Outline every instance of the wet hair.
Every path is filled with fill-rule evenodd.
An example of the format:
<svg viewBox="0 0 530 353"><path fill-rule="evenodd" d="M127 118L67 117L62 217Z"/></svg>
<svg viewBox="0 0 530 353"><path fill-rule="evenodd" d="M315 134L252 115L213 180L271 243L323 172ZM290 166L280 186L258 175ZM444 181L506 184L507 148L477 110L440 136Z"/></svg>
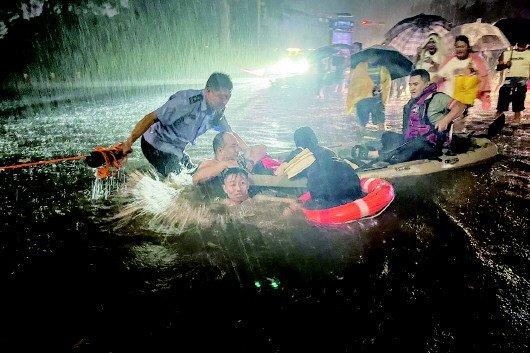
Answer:
<svg viewBox="0 0 530 353"><path fill-rule="evenodd" d="M224 137L227 132L225 131L221 132L219 132L214 138L212 144L213 150L215 155L217 155L218 152L221 147L223 147L224 141Z"/></svg>
<svg viewBox="0 0 530 353"><path fill-rule="evenodd" d="M230 90L232 90L233 86L233 84L230 78L227 74L218 72L213 72L208 79L206 84L206 88L208 88L214 91L219 91L223 89Z"/></svg>
<svg viewBox="0 0 530 353"><path fill-rule="evenodd" d="M416 76L420 76L423 82L429 82L431 78L429 72L423 69L416 69L412 71L411 71L409 75L411 77Z"/></svg>
<svg viewBox="0 0 530 353"><path fill-rule="evenodd" d="M248 172L244 169L240 167L230 167L226 169L221 173L221 180L223 184L228 176L233 175L239 175L244 176L247 180L248 178Z"/></svg>
<svg viewBox="0 0 530 353"><path fill-rule="evenodd" d="M297 129L294 133L294 141L297 148L307 148L313 152L318 146L318 140L314 131L308 126L304 126Z"/></svg>
<svg viewBox="0 0 530 353"><path fill-rule="evenodd" d="M471 47L470 42L468 37L464 35L459 35L455 37L455 43L459 41L466 43L467 47L471 49Z"/></svg>

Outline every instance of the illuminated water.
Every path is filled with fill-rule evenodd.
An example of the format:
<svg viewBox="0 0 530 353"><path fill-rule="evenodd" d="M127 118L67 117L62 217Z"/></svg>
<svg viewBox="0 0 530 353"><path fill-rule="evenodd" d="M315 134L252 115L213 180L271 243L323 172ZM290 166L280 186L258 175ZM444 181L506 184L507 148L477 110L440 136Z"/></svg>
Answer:
<svg viewBox="0 0 530 353"><path fill-rule="evenodd" d="M227 221L219 228L192 228L177 236L158 235L141 219L115 231L115 220L108 219L120 211L116 200L91 201L93 172L78 162L0 174L0 282L3 294L0 333L1 351L45 350L86 352L197 351L288 352L314 350L324 352L404 350L422 352L526 352L529 334L529 262L530 136L527 125L506 127L496 140L503 154L490 163L470 169L396 182L397 197L392 206L379 218L336 229L315 228L296 218L279 227L257 214L256 223ZM160 86L89 96L90 91L56 94L56 103L28 106L28 96L3 104L0 133L1 164L31 159L86 153L98 145L109 145L124 138L140 117L164 102L177 87ZM333 95L322 101L305 92L251 81L238 83L226 113L234 129L250 143L265 143L274 154L292 148L292 131L300 125L310 125L327 145L357 138L352 118L341 116L342 97ZM213 133L209 133L188 151L196 161L209 156ZM491 118L483 112L474 112L467 129L481 129ZM391 128L398 129L401 102L394 100L388 110ZM128 170L147 167L138 148L129 161Z"/></svg>

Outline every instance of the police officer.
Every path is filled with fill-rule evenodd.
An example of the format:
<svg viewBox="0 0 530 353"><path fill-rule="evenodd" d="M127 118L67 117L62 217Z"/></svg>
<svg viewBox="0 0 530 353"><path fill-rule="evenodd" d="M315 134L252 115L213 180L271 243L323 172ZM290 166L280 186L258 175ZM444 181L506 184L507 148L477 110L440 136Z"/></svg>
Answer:
<svg viewBox="0 0 530 353"><path fill-rule="evenodd" d="M164 105L147 115L137 123L128 139L122 143L122 152L126 154L131 152L131 145L141 136L141 145L142 151L147 160L154 166L159 173L166 177L170 172L179 173L183 166L189 169L193 167L188 155L184 151L185 147L190 143L194 144L197 138L208 130L213 129L220 132L225 131L232 131L223 113L226 105L230 98L233 85L228 75L221 73L214 73L208 78L205 89L199 90L192 89L179 91L172 95ZM247 148L246 144L235 134L243 148Z"/></svg>

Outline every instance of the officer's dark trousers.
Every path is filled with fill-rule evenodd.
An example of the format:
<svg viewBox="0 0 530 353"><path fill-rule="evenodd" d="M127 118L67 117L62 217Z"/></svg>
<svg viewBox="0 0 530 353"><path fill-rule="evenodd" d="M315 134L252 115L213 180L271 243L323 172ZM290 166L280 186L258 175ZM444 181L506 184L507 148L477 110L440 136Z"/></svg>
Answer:
<svg viewBox="0 0 530 353"><path fill-rule="evenodd" d="M178 175L182 169L181 159L176 155L160 151L155 148L145 140L142 135L141 142L141 148L144 155L149 162L162 176L166 177L169 173L173 172Z"/></svg>
<svg viewBox="0 0 530 353"><path fill-rule="evenodd" d="M381 139L383 147L381 151L381 160L393 164L402 163L407 161L423 159L434 159L441 155L441 146L436 146L429 142L425 138L419 137L415 138L404 145L403 139L403 135L393 132L385 132Z"/></svg>

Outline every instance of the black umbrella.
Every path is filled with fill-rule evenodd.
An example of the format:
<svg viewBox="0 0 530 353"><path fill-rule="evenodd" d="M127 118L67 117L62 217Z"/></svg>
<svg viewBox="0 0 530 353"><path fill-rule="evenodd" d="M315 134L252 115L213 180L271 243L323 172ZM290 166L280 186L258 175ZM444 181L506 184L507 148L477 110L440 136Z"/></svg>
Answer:
<svg viewBox="0 0 530 353"><path fill-rule="evenodd" d="M522 42L527 44L530 43L530 19L522 18L505 18L496 22L495 26L499 28L510 42L513 46L518 42Z"/></svg>
<svg viewBox="0 0 530 353"><path fill-rule="evenodd" d="M367 62L377 66L383 66L387 68L392 79L408 76L413 67L413 63L405 56L391 47L385 46L373 46L356 53L351 56L351 67L354 68L361 62Z"/></svg>
<svg viewBox="0 0 530 353"><path fill-rule="evenodd" d="M343 49L350 50L352 49L352 46L347 44L339 43L335 44L332 44L331 47L333 47L339 50Z"/></svg>
<svg viewBox="0 0 530 353"><path fill-rule="evenodd" d="M339 51L343 50L347 50L351 51L352 50L352 46L351 45L343 44L331 44L333 45L329 45L316 49L314 52L314 56L317 58L322 59L328 57L330 57L339 53Z"/></svg>

